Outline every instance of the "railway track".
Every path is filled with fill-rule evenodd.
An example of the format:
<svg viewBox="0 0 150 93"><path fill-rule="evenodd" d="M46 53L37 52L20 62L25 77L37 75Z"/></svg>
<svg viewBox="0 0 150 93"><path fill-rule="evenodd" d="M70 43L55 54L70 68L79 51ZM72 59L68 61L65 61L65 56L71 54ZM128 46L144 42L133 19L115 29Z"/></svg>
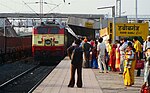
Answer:
<svg viewBox="0 0 150 93"><path fill-rule="evenodd" d="M56 66L45 66L37 65L27 70L13 78L8 80L2 84L0 86L0 93L31 93L45 78L55 67Z"/></svg>

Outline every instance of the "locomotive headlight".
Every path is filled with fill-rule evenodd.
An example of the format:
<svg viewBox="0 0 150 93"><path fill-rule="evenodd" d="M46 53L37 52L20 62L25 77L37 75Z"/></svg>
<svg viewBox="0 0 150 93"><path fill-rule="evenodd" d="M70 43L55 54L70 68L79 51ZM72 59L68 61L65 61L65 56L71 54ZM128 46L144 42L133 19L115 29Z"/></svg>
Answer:
<svg viewBox="0 0 150 93"><path fill-rule="evenodd" d="M50 39L46 39L45 42L46 45L50 45L51 44L51 40Z"/></svg>

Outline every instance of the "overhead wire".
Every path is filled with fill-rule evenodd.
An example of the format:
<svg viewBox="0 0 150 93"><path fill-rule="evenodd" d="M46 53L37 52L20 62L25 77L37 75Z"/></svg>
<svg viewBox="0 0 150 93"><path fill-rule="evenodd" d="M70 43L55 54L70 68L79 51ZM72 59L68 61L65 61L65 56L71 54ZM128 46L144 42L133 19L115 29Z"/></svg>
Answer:
<svg viewBox="0 0 150 93"><path fill-rule="evenodd" d="M33 9L26 3L23 1L22 1L24 4L28 6L28 8L29 8L38 16L40 15Z"/></svg>
<svg viewBox="0 0 150 93"><path fill-rule="evenodd" d="M48 11L44 16L45 16L52 11L61 5L61 3L59 4L53 8Z"/></svg>
<svg viewBox="0 0 150 93"><path fill-rule="evenodd" d="M37 15L39 16L39 15L33 8L28 5L28 3L22 0L23 4L20 2L18 2L14 0L11 1L16 4L17 2L20 6L22 4L23 5L24 4L25 5L33 12ZM61 5L61 2L60 4L56 4L44 2L46 4L49 6L50 5L55 5L55 7L51 8L50 6L51 9L46 13L49 13ZM3 3L0 2L0 5L9 9L9 10L16 11L17 12L16 10L8 6L3 4ZM29 2L32 4L36 4L36 2ZM49 1L54 2L52 0ZM19 13L20 12L18 12L18 13Z"/></svg>

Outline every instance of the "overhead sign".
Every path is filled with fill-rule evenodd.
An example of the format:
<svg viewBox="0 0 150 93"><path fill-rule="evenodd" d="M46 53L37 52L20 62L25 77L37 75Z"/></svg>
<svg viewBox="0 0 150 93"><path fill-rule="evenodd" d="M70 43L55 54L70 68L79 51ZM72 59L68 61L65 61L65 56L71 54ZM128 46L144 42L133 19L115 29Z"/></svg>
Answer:
<svg viewBox="0 0 150 93"><path fill-rule="evenodd" d="M99 29L100 27L98 26L100 26L98 21L91 19L80 18L74 17L69 17L67 23L69 25L79 26L82 27L94 29Z"/></svg>
<svg viewBox="0 0 150 93"><path fill-rule="evenodd" d="M85 22L85 27L89 28L93 28L94 23L90 22Z"/></svg>
<svg viewBox="0 0 150 93"><path fill-rule="evenodd" d="M145 38L146 40L147 35L148 37L149 28L148 23L116 23L116 36L142 36L144 40Z"/></svg>

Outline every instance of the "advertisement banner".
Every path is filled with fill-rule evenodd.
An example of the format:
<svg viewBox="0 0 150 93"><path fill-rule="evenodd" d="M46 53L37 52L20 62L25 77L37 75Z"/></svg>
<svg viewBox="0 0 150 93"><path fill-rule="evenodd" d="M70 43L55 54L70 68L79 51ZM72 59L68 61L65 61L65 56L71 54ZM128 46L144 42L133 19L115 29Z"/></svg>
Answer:
<svg viewBox="0 0 150 93"><path fill-rule="evenodd" d="M100 30L100 32L99 32L101 37L108 35L109 35L108 28L107 27L105 28Z"/></svg>

